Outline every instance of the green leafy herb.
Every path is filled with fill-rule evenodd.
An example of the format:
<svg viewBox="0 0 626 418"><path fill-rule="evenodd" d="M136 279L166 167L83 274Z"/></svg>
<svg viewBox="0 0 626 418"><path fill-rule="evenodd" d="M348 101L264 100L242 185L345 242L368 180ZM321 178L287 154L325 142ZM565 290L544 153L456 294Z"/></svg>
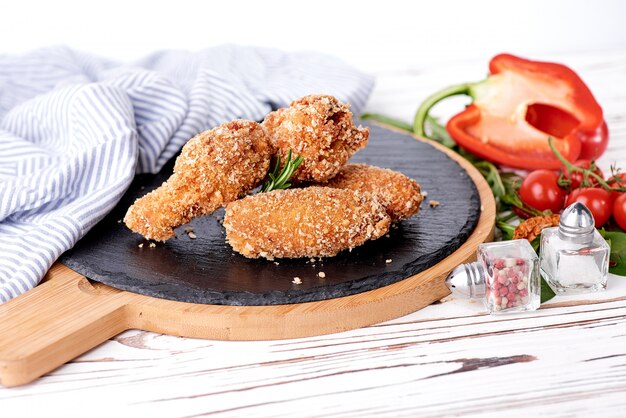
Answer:
<svg viewBox="0 0 626 418"><path fill-rule="evenodd" d="M444 126L435 118L429 115L427 115L425 121L426 130L423 136L436 142L438 142L447 147L456 150L456 144L450 136ZM411 133L420 134L414 130L414 126L404 121L384 115L375 113L365 113L360 116L364 120L369 120L385 124Z"/></svg>
<svg viewBox="0 0 626 418"><path fill-rule="evenodd" d="M278 157L274 169L268 174L269 180L262 186L261 192L268 192L273 190L286 189L290 187L291 183L288 182L302 162L303 158L299 156L292 160L291 158L292 154L291 150L288 151L287 159L281 170L281 163L280 154Z"/></svg>
<svg viewBox="0 0 626 418"><path fill-rule="evenodd" d="M426 117L427 137L428 138L440 143L448 148L457 150L456 144L443 125L435 118L429 115ZM419 133L415 132L417 134Z"/></svg>
<svg viewBox="0 0 626 418"><path fill-rule="evenodd" d="M413 126L401 120L390 117L384 115L373 113L365 113L360 116L364 120L370 120L391 126L395 127L399 129L404 130L409 132L413 132Z"/></svg>
<svg viewBox="0 0 626 418"><path fill-rule="evenodd" d="M540 300L541 304L542 304L555 297L556 295L555 293L545 280L541 277L541 295Z"/></svg>
<svg viewBox="0 0 626 418"><path fill-rule="evenodd" d="M605 238L611 247L610 258L609 271L614 274L622 276L626 276L626 233L617 231L606 231L603 229L599 231L604 238Z"/></svg>
<svg viewBox="0 0 626 418"><path fill-rule="evenodd" d="M498 221L497 220L496 225L502 232L502 239L505 240L512 240L515 228L515 226L506 222L502 221Z"/></svg>
<svg viewBox="0 0 626 418"><path fill-rule="evenodd" d="M473 164L479 170L490 186L495 197L499 198L503 196L507 193L505 186L498 170L495 165L487 161L480 161Z"/></svg>

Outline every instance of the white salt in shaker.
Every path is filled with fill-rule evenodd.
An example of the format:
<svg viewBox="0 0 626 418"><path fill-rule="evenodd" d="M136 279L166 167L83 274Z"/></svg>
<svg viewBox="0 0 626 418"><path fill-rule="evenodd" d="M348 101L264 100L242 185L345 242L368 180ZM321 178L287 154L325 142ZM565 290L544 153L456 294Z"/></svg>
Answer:
<svg viewBox="0 0 626 418"><path fill-rule="evenodd" d="M558 294L568 294L600 291L605 289L607 283L610 249L608 244L595 228L593 215L585 205L579 202L575 202L563 211L558 227L543 229L541 236L541 257L540 262L541 274L553 290Z"/></svg>
<svg viewBox="0 0 626 418"><path fill-rule="evenodd" d="M481 244L478 249L478 262L460 265L449 274L446 280L446 284L453 294L459 297L482 299L490 313L506 313L535 310L539 307L541 294L538 257L527 239Z"/></svg>

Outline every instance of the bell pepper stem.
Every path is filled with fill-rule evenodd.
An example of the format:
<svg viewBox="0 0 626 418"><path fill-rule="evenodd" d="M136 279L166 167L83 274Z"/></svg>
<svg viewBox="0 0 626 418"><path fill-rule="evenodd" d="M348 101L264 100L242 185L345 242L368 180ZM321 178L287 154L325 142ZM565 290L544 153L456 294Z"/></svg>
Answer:
<svg viewBox="0 0 626 418"><path fill-rule="evenodd" d="M472 96L471 88L476 84L474 83L464 83L448 87L433 94L424 100L418 109L415 116L413 126L413 132L418 135L424 137L425 135L425 123L432 107L445 98L457 95L467 95Z"/></svg>

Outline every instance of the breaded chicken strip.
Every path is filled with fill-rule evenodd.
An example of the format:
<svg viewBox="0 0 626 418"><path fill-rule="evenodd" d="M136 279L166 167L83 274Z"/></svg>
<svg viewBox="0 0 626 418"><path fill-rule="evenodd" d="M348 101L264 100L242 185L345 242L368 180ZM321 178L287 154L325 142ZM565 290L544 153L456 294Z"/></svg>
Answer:
<svg viewBox="0 0 626 418"><path fill-rule="evenodd" d="M193 218L211 213L220 207L240 197L258 185L268 173L272 150L265 129L260 124L250 121L236 120L197 135L186 143L175 163L173 175L157 189L138 199L129 209L124 219L125 224L133 231L138 233L149 239L164 241L176 235L173 229L188 222Z"/></svg>
<svg viewBox="0 0 626 418"><path fill-rule="evenodd" d="M294 156L300 156L305 159L292 178L293 182L304 181L313 181L322 182L334 177L341 168L355 152L366 146L369 135L369 128L355 127L348 105L342 103L332 96L322 95L311 95L302 98L291 103L290 107L279 109L267 115L263 123L268 130L271 142L282 161L285 161L288 151L292 150Z"/></svg>
<svg viewBox="0 0 626 418"><path fill-rule="evenodd" d="M418 183L401 173L391 170L363 164L348 164L342 168L337 176L322 185L329 187L370 193L382 204L393 221L397 221L407 219L419 211L423 197Z"/></svg>
<svg viewBox="0 0 626 418"><path fill-rule="evenodd" d="M228 241L234 250L249 258L263 257L267 259L332 256L344 250L359 246L369 240L377 239L387 233L391 222L382 205L368 195L358 192L321 187L310 187L299 189L278 190L271 192L252 195L227 205L224 221Z"/></svg>

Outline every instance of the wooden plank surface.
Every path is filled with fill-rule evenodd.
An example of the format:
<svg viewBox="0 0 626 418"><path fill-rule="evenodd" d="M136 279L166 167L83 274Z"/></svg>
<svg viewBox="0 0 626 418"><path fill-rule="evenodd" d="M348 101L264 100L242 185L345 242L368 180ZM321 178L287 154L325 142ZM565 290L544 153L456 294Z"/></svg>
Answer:
<svg viewBox="0 0 626 418"><path fill-rule="evenodd" d="M376 413L380 416L439 416L465 413L484 416L621 416L626 404L626 278L611 275L606 293L568 298L558 297L537 312L522 315L490 317L480 304L446 298L440 303L387 323L333 335L285 341L227 342L188 339L129 330L29 386L0 390L1 416L112 416L116 414L146 416L306 416L357 417ZM611 134L610 148L600 162L607 170L612 160L626 168L626 50L535 57L562 61L577 69L604 107ZM464 62L448 67L402 69L378 74L378 83L367 110L386 113L410 120L419 101L438 88L464 80L479 79L485 74L485 62ZM452 105L444 105L436 111L443 114L454 110Z"/></svg>

